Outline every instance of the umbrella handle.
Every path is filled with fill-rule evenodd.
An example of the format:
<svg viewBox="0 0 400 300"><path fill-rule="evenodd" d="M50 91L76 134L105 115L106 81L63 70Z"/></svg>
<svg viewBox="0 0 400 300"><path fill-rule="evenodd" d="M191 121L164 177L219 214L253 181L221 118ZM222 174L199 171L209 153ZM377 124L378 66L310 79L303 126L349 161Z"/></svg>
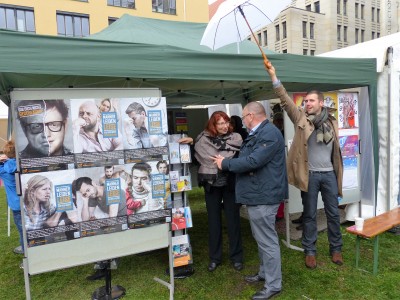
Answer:
<svg viewBox="0 0 400 300"><path fill-rule="evenodd" d="M271 66L271 62L270 62L265 54L262 49L257 38L256 37L249 23L248 22L240 5L239 4L238 8L248 27L251 32L252 35L261 53L264 60L264 62L265 66L269 69Z"/></svg>

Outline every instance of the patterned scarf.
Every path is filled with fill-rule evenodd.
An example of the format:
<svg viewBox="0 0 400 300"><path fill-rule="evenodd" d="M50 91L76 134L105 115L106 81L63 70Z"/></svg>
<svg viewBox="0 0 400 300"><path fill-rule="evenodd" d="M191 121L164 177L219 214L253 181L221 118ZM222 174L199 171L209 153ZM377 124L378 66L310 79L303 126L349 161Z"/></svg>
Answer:
<svg viewBox="0 0 400 300"><path fill-rule="evenodd" d="M321 113L318 115L308 115L309 120L313 123L316 130L316 134L317 142L323 142L326 144L330 143L334 136L333 129L330 125L328 120L329 116L329 113L327 108L323 107Z"/></svg>
<svg viewBox="0 0 400 300"><path fill-rule="evenodd" d="M218 173L218 169L216 165L210 157L218 154L223 156L226 158L232 158L240 149L242 142L241 136L236 133L232 133L222 136L212 137L207 131L203 131L197 138L195 144L195 156L200 164L199 171L200 174L216 175Z"/></svg>

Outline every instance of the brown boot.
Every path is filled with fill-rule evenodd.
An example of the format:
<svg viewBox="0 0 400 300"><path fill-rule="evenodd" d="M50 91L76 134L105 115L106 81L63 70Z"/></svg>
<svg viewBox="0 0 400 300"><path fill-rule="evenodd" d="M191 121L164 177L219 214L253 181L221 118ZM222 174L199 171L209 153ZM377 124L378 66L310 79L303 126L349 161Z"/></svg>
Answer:
<svg viewBox="0 0 400 300"><path fill-rule="evenodd" d="M333 252L332 255L332 262L340 266L343 265L343 260L341 252Z"/></svg>
<svg viewBox="0 0 400 300"><path fill-rule="evenodd" d="M305 259L305 263L306 267L311 269L315 269L317 265L316 259L314 255L306 255Z"/></svg>

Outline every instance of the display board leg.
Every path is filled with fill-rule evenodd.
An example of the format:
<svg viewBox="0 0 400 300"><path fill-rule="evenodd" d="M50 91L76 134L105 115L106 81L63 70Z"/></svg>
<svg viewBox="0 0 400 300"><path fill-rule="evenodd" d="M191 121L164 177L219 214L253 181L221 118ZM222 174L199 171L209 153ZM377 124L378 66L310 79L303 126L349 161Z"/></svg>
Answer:
<svg viewBox="0 0 400 300"><path fill-rule="evenodd" d="M25 283L26 299L29 300L31 299L30 290L30 285L28 269L28 260L25 256L25 258L23 258L22 265L24 269L24 279Z"/></svg>
<svg viewBox="0 0 400 300"><path fill-rule="evenodd" d="M290 219L288 207L288 202L289 201L285 200L285 213L286 231L286 240L282 240L282 243L287 247L294 250L301 251L305 251L301 248L290 244Z"/></svg>
<svg viewBox="0 0 400 300"><path fill-rule="evenodd" d="M106 267L105 286L103 286L95 290L92 295L92 300L113 300L122 298L126 293L126 291L124 287L118 285L114 286L111 286L111 260L109 260L105 263Z"/></svg>

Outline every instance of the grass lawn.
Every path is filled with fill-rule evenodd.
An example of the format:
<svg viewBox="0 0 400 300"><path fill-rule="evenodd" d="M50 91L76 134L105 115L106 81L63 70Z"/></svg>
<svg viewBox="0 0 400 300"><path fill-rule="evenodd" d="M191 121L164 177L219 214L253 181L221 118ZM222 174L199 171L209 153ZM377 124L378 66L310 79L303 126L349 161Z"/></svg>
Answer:
<svg viewBox="0 0 400 300"><path fill-rule="evenodd" d="M355 269L355 236L346 233L344 228L351 224L346 224L342 229L344 244L343 252L345 263L341 268L330 262L326 231L318 235L318 267L314 270L308 270L304 265L303 253L289 249L281 243L283 280L283 291L277 299L400 299L400 251L399 243L400 237L390 233L382 234L380 240L380 255L378 275L374 276L370 273ZM188 278L175 280L175 299L250 299L252 294L262 288L262 283L248 285L243 279L244 275L253 274L258 271L258 259L256 243L252 237L249 222L242 218L242 230L245 259L245 269L238 273L231 267L227 254L227 237L224 241L224 262L213 274L207 271L208 258L207 249L207 219L203 193L199 188L189 193L194 227L189 230L193 251L195 274ZM167 248L153 252L121 258L118 269L112 272L112 283L126 287L127 295L122 299L169 299L169 290L152 279L158 277L168 281L165 271L168 264ZM93 291L104 284L104 281L88 281L84 278L93 272L93 264L31 276L30 281L32 299L90 299ZM12 251L18 244L18 234L12 222L11 237L7 237L7 212L4 188L0 188L0 263L1 267L0 278L0 299L25 299L25 292L23 272L19 267L22 256L15 255ZM372 241L363 241L362 245L361 266L372 271ZM300 242L293 242L294 245L300 246Z"/></svg>

